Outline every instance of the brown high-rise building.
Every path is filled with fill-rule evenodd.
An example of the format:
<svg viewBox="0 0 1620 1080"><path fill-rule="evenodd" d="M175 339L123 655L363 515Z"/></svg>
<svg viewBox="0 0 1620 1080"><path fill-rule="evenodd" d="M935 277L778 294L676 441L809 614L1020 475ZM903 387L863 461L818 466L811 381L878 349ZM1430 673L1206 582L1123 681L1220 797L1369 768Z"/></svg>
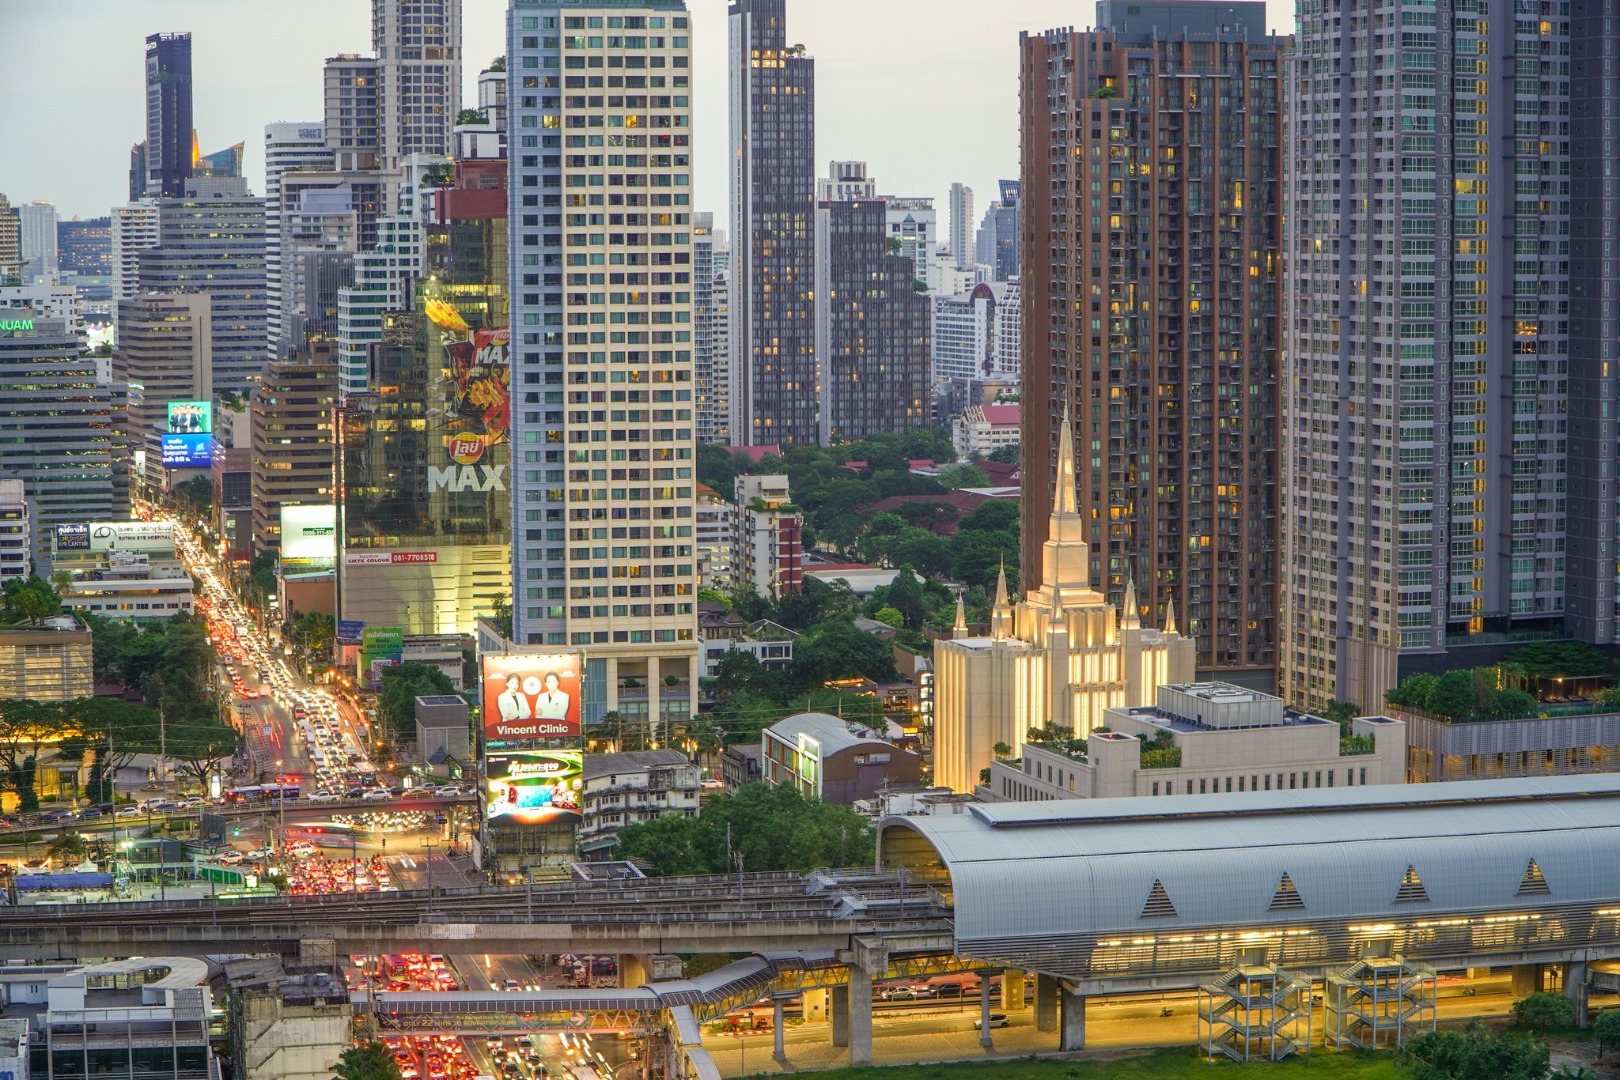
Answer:
<svg viewBox="0 0 1620 1080"><path fill-rule="evenodd" d="M1026 587L1038 587L1060 426L1066 412L1074 423L1081 509L1088 523L1093 582L1117 605L1134 578L1144 625L1156 624L1170 601L1197 644L1197 668L1268 685L1276 665L1279 320L1282 291L1279 263L1281 154L1280 61L1288 40L1265 33L1265 4L1133 0L1129 5L1102 0L1095 30L1022 35L1022 193L1020 237L1024 313L1023 418L1023 569Z"/></svg>
<svg viewBox="0 0 1620 1080"><path fill-rule="evenodd" d="M253 547L255 553L280 548L280 509L285 505L330 505L334 503L333 421L338 398L338 371L331 343L315 343L307 352L285 361L271 360L251 396Z"/></svg>

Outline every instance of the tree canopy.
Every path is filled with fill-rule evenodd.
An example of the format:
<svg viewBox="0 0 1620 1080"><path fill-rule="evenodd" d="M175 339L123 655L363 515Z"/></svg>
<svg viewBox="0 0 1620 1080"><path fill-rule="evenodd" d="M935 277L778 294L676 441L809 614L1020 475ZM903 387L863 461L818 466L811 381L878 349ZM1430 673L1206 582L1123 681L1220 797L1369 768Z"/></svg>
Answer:
<svg viewBox="0 0 1620 1080"><path fill-rule="evenodd" d="M805 799L796 788L756 783L743 786L735 795L720 795L709 800L696 818L666 816L620 831L617 856L644 860L654 875L783 870L801 872L822 866L869 865L873 858L873 836L869 822L846 806Z"/></svg>
<svg viewBox="0 0 1620 1080"><path fill-rule="evenodd" d="M1551 1067L1548 1047L1541 1042L1497 1034L1476 1019L1463 1031L1449 1030L1425 1032L1407 1044L1406 1053L1413 1064L1412 1080L1545 1080Z"/></svg>
<svg viewBox="0 0 1620 1080"><path fill-rule="evenodd" d="M383 668L378 702L378 710L392 738L397 741L415 739L415 699L419 696L455 693L453 682L437 666L419 663L404 663Z"/></svg>
<svg viewBox="0 0 1620 1080"><path fill-rule="evenodd" d="M1424 673L1409 675L1384 696L1388 704L1420 710L1443 720L1458 722L1493 719L1516 719L1533 715L1538 705L1534 696L1521 690L1499 688L1501 676L1496 667L1451 670L1440 676Z"/></svg>
<svg viewBox="0 0 1620 1080"><path fill-rule="evenodd" d="M6 615L10 622L35 624L61 611L61 600L54 586L35 575L25 578L13 578L6 581L3 587L3 602Z"/></svg>
<svg viewBox="0 0 1620 1080"><path fill-rule="evenodd" d="M346 1048L333 1066L334 1080L402 1080L402 1071L392 1054L383 1043L374 1041L365 1045Z"/></svg>

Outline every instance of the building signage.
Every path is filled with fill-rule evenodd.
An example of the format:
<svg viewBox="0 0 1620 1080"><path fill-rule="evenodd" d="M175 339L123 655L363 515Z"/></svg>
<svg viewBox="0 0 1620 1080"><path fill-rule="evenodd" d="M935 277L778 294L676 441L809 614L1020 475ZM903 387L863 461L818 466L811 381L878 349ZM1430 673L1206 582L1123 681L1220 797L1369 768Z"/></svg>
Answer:
<svg viewBox="0 0 1620 1080"><path fill-rule="evenodd" d="M167 406L168 420L168 432L172 434L200 434L212 432L212 401L170 401Z"/></svg>
<svg viewBox="0 0 1620 1080"><path fill-rule="evenodd" d="M486 759L486 807L488 820L493 824L520 824L577 823L580 818L583 752L578 750L523 751L491 756Z"/></svg>
<svg viewBox="0 0 1620 1080"><path fill-rule="evenodd" d="M503 492L507 490L504 478L507 469L507 465L481 466L452 464L444 467L429 466L428 471L428 487L430 492L443 490L453 492L473 491L478 492Z"/></svg>
<svg viewBox="0 0 1620 1080"><path fill-rule="evenodd" d="M432 564L437 562L438 554L433 551L425 551L421 552L395 552L390 554L390 562L395 565L406 564Z"/></svg>
<svg viewBox="0 0 1620 1080"><path fill-rule="evenodd" d="M284 563L331 565L335 559L337 546L336 509L335 504L294 504L282 506L280 510L280 552Z"/></svg>
<svg viewBox="0 0 1620 1080"><path fill-rule="evenodd" d="M32 331L34 328L34 321L30 319L0 319L0 332L7 331Z"/></svg>
<svg viewBox="0 0 1620 1080"><path fill-rule="evenodd" d="M380 683L382 670L386 666L397 665L402 661L404 629L396 627L363 628L360 636L361 646L359 666L361 675L374 683Z"/></svg>
<svg viewBox="0 0 1620 1080"><path fill-rule="evenodd" d="M344 560L346 566L418 565L438 563L438 551L388 552L365 551L346 552Z"/></svg>
<svg viewBox="0 0 1620 1080"><path fill-rule="evenodd" d="M483 685L483 725L486 742L495 743L519 740L578 737L581 733L581 693L582 657L577 651L548 654L486 654L482 659Z"/></svg>
<svg viewBox="0 0 1620 1080"><path fill-rule="evenodd" d="M89 550L91 545L89 524L81 523L56 525L56 546L58 551Z"/></svg>
<svg viewBox="0 0 1620 1080"><path fill-rule="evenodd" d="M173 525L168 522L151 522L130 521L122 522L93 523L88 526L90 535L90 549L99 552L115 550L172 554L175 548Z"/></svg>
<svg viewBox="0 0 1620 1080"><path fill-rule="evenodd" d="M168 468L205 468L211 465L213 436L207 433L191 434L165 434L161 436L162 465Z"/></svg>
<svg viewBox="0 0 1620 1080"><path fill-rule="evenodd" d="M336 627L336 637L338 641L348 643L356 643L361 641L365 623L361 620L338 620Z"/></svg>

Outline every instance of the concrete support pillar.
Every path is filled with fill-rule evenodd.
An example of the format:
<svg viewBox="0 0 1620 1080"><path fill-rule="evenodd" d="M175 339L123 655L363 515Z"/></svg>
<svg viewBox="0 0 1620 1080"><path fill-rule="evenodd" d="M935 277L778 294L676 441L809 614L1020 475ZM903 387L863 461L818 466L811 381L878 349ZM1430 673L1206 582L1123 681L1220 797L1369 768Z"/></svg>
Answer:
<svg viewBox="0 0 1620 1080"><path fill-rule="evenodd" d="M991 989L988 977L981 979L980 990L980 1045L987 1050L992 1049L992 1039L990 1022L991 1008Z"/></svg>
<svg viewBox="0 0 1620 1080"><path fill-rule="evenodd" d="M830 988L831 1043L835 1047L848 1047L850 1043L850 992L848 986L840 985Z"/></svg>
<svg viewBox="0 0 1620 1080"><path fill-rule="evenodd" d="M784 1010L783 999L779 996L774 996L773 1001L773 1060L782 1064L786 1063L784 1039Z"/></svg>
<svg viewBox="0 0 1620 1080"><path fill-rule="evenodd" d="M1061 1028L1059 1050L1070 1051L1084 1050L1086 1043L1085 996L1062 988L1061 993Z"/></svg>
<svg viewBox="0 0 1620 1080"><path fill-rule="evenodd" d="M1567 961L1563 966L1563 991L1573 1002L1575 1009L1574 1021L1576 1026L1582 1028L1587 1027L1590 1020L1586 980L1586 966L1585 962Z"/></svg>
<svg viewBox="0 0 1620 1080"><path fill-rule="evenodd" d="M1037 973L1035 978L1034 997L1035 1027L1039 1032L1056 1032L1058 1028L1058 984L1056 979L1049 975Z"/></svg>
<svg viewBox="0 0 1620 1080"><path fill-rule="evenodd" d="M1018 1011L1026 1008L1025 977L1023 970L1009 969L1003 972L1000 990L1001 1011L1008 1012Z"/></svg>
<svg viewBox="0 0 1620 1080"><path fill-rule="evenodd" d="M873 975L853 965L850 969L850 978L848 999L849 1017L849 1064L854 1067L871 1065L873 1060L873 1001Z"/></svg>
<svg viewBox="0 0 1620 1080"><path fill-rule="evenodd" d="M1511 980L1511 993L1514 998L1521 999L1542 990L1544 983L1544 969L1542 965L1535 964L1513 965Z"/></svg>
<svg viewBox="0 0 1620 1080"><path fill-rule="evenodd" d="M618 980L620 988L637 988L651 981L650 974L652 967L651 954L619 954L618 959Z"/></svg>
<svg viewBox="0 0 1620 1080"><path fill-rule="evenodd" d="M805 990L803 994L803 1017L806 1022L825 1022L830 1019L829 1006L829 994L826 988Z"/></svg>

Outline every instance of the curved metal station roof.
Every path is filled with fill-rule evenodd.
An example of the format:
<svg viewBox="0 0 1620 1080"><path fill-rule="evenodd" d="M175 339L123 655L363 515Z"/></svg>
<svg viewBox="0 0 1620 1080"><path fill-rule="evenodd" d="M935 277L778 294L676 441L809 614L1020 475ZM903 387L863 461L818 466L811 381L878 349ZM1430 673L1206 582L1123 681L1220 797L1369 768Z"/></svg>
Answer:
<svg viewBox="0 0 1620 1080"><path fill-rule="evenodd" d="M1231 926L1497 908L1518 910L1620 898L1620 775L1599 775L1193 796L975 804L956 814L886 818L880 825L884 862L896 861L895 845L909 829L928 843L949 873L958 941L1154 931L1182 926Z"/></svg>

